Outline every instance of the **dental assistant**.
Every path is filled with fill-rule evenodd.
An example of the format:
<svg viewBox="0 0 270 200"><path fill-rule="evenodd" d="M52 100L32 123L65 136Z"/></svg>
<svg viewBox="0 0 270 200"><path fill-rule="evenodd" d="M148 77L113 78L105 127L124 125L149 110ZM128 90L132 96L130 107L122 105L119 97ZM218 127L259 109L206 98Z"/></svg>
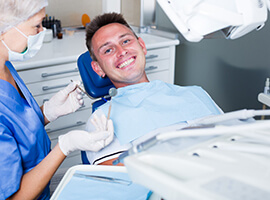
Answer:
<svg viewBox="0 0 270 200"><path fill-rule="evenodd" d="M96 129L92 132L88 132L80 130L71 131L66 134L59 136L58 144L51 150L49 138L45 130L44 126L59 117L76 111L83 103L82 97L77 87L79 82L73 82L53 96L50 100L40 107L38 105L10 61L22 61L27 59L33 57L42 45L45 30L42 26L42 21L45 15L45 8L48 4L48 0L0 0L0 178L0 200L9 199L50 199L49 182L57 169L69 153L76 150L91 151L98 151L111 142L113 138L113 125L111 120L108 121L108 131L105 130L107 120L105 116L95 116L92 122Z"/></svg>

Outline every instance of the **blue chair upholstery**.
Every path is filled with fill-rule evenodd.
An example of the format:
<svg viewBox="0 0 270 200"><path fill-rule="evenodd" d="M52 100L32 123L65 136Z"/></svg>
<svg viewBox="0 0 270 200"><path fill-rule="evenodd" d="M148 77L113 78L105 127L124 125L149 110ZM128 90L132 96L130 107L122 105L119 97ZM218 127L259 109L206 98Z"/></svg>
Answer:
<svg viewBox="0 0 270 200"><path fill-rule="evenodd" d="M88 94L94 98L99 98L108 94L109 88L114 87L112 83L108 77L107 76L103 78L98 75L92 68L91 66L92 58L91 59L90 54L88 51L80 55L77 61L78 68L86 91Z"/></svg>
<svg viewBox="0 0 270 200"><path fill-rule="evenodd" d="M107 95L110 88L115 87L107 76L103 78L101 77L93 70L91 65L92 59L89 52L87 51L79 56L77 63L79 71L85 90L91 97L96 98L101 98ZM92 112L94 112L98 107L106 102L106 101L102 99L94 102L92 106ZM81 152L82 163L85 164L90 164L84 151Z"/></svg>

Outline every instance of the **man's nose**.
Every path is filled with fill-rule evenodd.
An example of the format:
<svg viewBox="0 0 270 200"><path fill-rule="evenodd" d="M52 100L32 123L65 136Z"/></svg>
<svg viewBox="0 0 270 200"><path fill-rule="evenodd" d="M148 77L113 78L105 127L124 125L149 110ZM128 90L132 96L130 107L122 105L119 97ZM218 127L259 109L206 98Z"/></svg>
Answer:
<svg viewBox="0 0 270 200"><path fill-rule="evenodd" d="M126 51L128 50L122 47L123 46L119 46L118 45L117 50L118 57L122 57L126 55L128 51Z"/></svg>

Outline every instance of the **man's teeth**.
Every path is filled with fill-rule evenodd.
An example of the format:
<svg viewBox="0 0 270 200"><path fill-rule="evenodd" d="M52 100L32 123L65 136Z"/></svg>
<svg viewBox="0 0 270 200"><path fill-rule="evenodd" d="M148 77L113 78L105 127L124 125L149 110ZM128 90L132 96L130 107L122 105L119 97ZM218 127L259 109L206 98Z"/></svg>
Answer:
<svg viewBox="0 0 270 200"><path fill-rule="evenodd" d="M128 60L123 63L119 66L119 68L123 68L123 67L127 66L134 61L134 58L132 58Z"/></svg>

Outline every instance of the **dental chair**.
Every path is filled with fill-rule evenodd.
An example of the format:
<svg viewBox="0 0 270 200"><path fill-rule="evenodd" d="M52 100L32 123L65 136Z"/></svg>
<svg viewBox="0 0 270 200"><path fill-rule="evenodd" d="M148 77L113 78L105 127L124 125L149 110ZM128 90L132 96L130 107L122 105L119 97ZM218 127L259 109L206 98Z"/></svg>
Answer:
<svg viewBox="0 0 270 200"><path fill-rule="evenodd" d="M89 52L88 51L86 52L81 54L78 59L77 62L78 67L79 71L85 90L92 98L94 102L93 104L92 102L92 112L94 112L98 107L106 102L108 97L108 92L110 88L114 87L114 86L108 77L106 76L103 78L101 77L93 70L91 65L92 59ZM81 153L82 164L90 164L87 158L86 153L87 152L83 151Z"/></svg>

